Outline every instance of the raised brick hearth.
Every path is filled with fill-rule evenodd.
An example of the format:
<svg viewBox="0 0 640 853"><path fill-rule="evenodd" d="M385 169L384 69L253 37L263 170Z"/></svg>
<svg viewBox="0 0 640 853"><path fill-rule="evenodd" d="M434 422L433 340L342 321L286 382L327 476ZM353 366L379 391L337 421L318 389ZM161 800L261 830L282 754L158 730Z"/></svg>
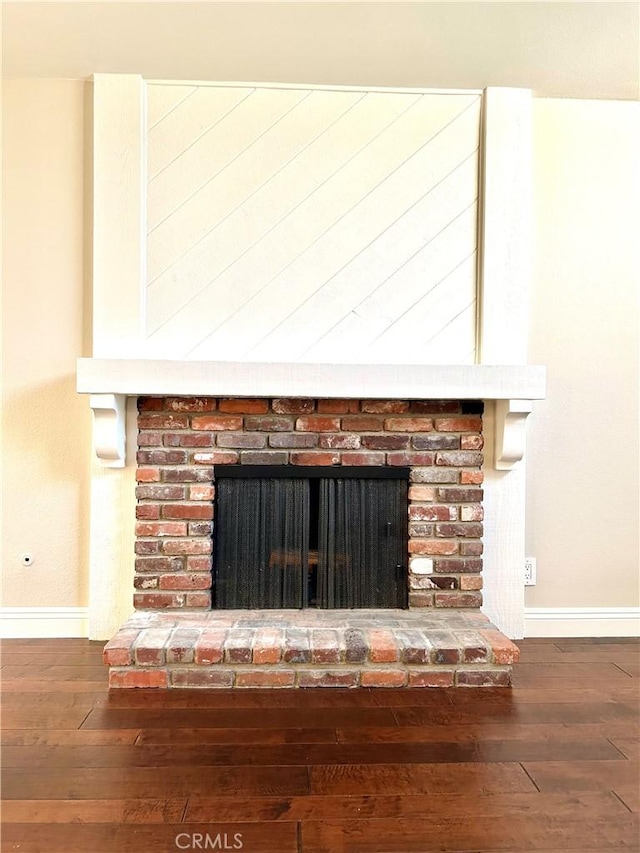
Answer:
<svg viewBox="0 0 640 853"><path fill-rule="evenodd" d="M120 630L104 650L112 687L149 686L159 687L458 686L508 685L517 650L482 614L482 402L474 401L277 398L139 397L134 616ZM409 471L407 562L408 610L216 610L215 571L215 471L226 465L366 467L402 468Z"/></svg>

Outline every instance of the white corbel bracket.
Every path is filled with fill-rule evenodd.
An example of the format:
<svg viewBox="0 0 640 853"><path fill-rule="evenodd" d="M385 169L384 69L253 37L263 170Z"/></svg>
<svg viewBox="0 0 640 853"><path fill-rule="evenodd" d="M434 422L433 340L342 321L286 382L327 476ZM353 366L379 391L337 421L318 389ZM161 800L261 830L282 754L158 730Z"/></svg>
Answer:
<svg viewBox="0 0 640 853"><path fill-rule="evenodd" d="M92 394L89 401L93 412L93 437L95 453L104 467L125 467L126 395L117 394Z"/></svg>
<svg viewBox="0 0 640 853"><path fill-rule="evenodd" d="M526 420L533 407L532 400L514 399L496 400L495 407L495 460L494 467L498 470L510 470L524 458L526 442Z"/></svg>

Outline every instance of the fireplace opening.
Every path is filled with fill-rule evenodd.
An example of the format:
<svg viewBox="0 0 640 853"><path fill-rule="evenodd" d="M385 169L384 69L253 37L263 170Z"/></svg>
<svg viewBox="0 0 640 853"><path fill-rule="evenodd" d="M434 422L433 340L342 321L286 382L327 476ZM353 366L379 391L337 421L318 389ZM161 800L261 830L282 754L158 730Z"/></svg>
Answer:
<svg viewBox="0 0 640 853"><path fill-rule="evenodd" d="M356 608L403 608L407 606L408 512L408 468L373 467L333 468L329 467L224 465L216 468L213 607L221 609Z"/></svg>

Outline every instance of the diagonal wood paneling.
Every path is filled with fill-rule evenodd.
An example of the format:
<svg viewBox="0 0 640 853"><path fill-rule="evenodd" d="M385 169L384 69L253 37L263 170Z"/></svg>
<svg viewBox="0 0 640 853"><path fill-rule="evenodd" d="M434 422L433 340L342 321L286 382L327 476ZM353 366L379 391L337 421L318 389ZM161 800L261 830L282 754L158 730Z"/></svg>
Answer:
<svg viewBox="0 0 640 853"><path fill-rule="evenodd" d="M475 360L477 185L480 96L468 95L234 87L175 87L156 84L149 87L149 115L155 122L149 131L149 210L147 320L148 342L151 353L203 359L383 362L467 362ZM180 98L163 91L180 88Z"/></svg>

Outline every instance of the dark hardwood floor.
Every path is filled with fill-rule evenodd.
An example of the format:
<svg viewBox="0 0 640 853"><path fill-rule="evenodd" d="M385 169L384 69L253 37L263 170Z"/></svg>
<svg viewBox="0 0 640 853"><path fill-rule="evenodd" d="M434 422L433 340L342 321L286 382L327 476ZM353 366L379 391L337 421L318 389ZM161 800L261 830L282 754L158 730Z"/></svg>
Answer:
<svg viewBox="0 0 640 853"><path fill-rule="evenodd" d="M106 690L107 670L101 663L102 644L79 640L7 640L2 643L2 727L3 851L54 853L153 853L183 850L241 850L245 853L309 853L439 851L466 853L583 852L640 851L640 695L640 643L635 640L555 640L522 641L522 662L515 667L514 689L370 690L202 691Z"/></svg>

